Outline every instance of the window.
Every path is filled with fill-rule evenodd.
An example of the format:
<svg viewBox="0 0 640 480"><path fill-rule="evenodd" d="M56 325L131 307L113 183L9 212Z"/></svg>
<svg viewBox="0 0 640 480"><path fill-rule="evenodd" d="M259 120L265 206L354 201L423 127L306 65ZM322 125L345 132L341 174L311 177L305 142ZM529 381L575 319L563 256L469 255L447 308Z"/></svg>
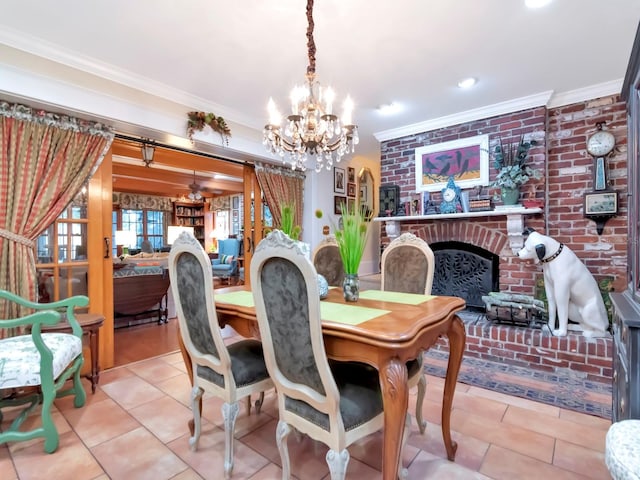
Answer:
<svg viewBox="0 0 640 480"><path fill-rule="evenodd" d="M112 238L115 238L115 234L116 230L121 230L134 231L136 234L136 240L134 245L129 246L130 248L139 249L144 240L148 240L154 249L159 249L166 244L165 240L166 222L166 214L164 211L141 209L123 209L121 210L114 210L112 218ZM114 244L112 247L113 256L117 256L119 246Z"/></svg>
<svg viewBox="0 0 640 480"><path fill-rule="evenodd" d="M36 269L38 281L38 301L42 303L48 303L76 295L88 295L88 260L87 256L88 224L86 202L86 197L81 192L59 217L56 221L47 228L36 240L37 252L37 258Z"/></svg>

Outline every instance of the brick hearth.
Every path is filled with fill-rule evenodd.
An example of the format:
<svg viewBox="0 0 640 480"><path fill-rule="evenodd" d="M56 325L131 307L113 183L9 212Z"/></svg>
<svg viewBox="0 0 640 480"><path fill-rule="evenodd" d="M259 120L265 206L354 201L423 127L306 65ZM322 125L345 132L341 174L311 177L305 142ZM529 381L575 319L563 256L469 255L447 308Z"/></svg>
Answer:
<svg viewBox="0 0 640 480"><path fill-rule="evenodd" d="M464 312L460 317L464 319L467 337L466 342L465 356L494 361L551 372L568 371L580 377L599 382L610 383L612 376L612 362L613 350L612 337L589 339L578 333L570 333L565 337L556 337L549 335L547 330L499 324L480 318L480 314ZM448 342L443 338L433 348L448 352Z"/></svg>

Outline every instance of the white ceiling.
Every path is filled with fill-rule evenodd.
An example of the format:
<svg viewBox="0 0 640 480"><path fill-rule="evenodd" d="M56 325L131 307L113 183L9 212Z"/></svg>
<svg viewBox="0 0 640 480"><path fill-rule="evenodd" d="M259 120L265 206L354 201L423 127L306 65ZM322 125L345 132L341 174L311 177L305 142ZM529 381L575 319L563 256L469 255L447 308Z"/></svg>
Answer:
<svg viewBox="0 0 640 480"><path fill-rule="evenodd" d="M555 0L542 10L527 10L523 0L317 0L314 8L317 79L324 85L332 85L340 102L348 92L356 103L354 119L359 126L361 142L358 154L379 159L379 141L421 126L446 123L536 101L552 106L619 92L640 17L640 0ZM35 72L93 92L108 92L109 98L125 98L158 114L186 116L188 110L212 111L230 121L233 136L228 147L242 151L259 144L263 125L267 121L266 104L271 95L286 113L288 92L294 84L302 83L307 66L305 0L187 0L116 0L97 2L82 0L57 0L53 2L1 0L0 27L0 96L23 87L3 84L1 68ZM395 116L383 117L375 108L389 102L397 102L405 109ZM461 91L455 83L467 76L478 77L477 87ZM42 56L60 65L38 59Z"/></svg>

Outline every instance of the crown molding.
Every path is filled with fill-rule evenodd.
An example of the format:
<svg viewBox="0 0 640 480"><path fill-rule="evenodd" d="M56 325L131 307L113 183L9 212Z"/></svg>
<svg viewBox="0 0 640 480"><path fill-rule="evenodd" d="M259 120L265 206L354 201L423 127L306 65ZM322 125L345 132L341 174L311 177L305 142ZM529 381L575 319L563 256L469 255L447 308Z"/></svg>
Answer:
<svg viewBox="0 0 640 480"><path fill-rule="evenodd" d="M540 106L546 106L553 93L552 91L547 91L536 94L490 105L483 107L437 118L405 126L374 133L374 137L379 141L385 141L450 126L493 117Z"/></svg>
<svg viewBox="0 0 640 480"><path fill-rule="evenodd" d="M154 138L157 134L167 138L163 141L182 148L207 151L225 158L235 158L249 155L265 161L274 161L268 155L262 144L261 132L247 127L239 128L230 139L230 146L224 146L220 137L212 132L196 132L194 146L186 137L186 117L159 110L154 110L145 104L139 104L130 100L90 89L83 86L27 71L19 68L3 64L0 60L0 98L15 102L24 102L28 105L111 125L118 131Z"/></svg>
<svg viewBox="0 0 640 480"><path fill-rule="evenodd" d="M155 80L114 66L77 53L29 35L7 28L0 31L0 43L28 53L66 66L155 96L176 103L188 106L192 109L204 111L213 111L227 120L244 125L251 128L257 128L255 120L240 112L208 100L171 87Z"/></svg>
<svg viewBox="0 0 640 480"><path fill-rule="evenodd" d="M562 93L554 94L551 98L547 106L550 108L554 108L612 95L621 93L623 83L623 79L618 79Z"/></svg>

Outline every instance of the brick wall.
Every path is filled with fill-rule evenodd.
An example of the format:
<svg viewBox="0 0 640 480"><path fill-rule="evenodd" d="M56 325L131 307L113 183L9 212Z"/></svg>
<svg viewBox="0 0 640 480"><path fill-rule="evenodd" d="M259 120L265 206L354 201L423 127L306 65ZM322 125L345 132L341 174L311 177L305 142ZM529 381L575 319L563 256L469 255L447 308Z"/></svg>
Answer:
<svg viewBox="0 0 640 480"><path fill-rule="evenodd" d="M627 134L625 105L617 95L550 109L542 107L438 129L383 142L381 146L381 185L399 185L403 201L415 193L414 149L419 147L488 133L490 148L498 137L509 142L516 141L523 134L540 142L530 152L530 165L549 173L541 180L522 187L522 196L544 199L544 214L525 217L525 225L553 237L569 246L587 266L597 280L606 276L613 277L614 290L623 291L626 284L627 201L626 156ZM516 259L506 240L506 218L499 216L458 220L419 220L402 222L402 232L409 231L430 242L452 240L467 241L500 255L500 290L534 295L536 280L542 276L541 267ZM610 185L619 192L619 215L607 222L602 235L597 235L595 223L583 217L583 195L593 188L593 159L586 151L586 140L595 130L595 122L604 122L616 139L616 151L607 161ZM587 354L591 344L579 348L585 350L585 354L573 354L572 359L560 359L559 368L568 368L604 378L610 377L610 340L599 339L597 351L605 356ZM535 367L553 365L558 355L566 356L569 345L559 343L559 350L550 357L531 359L528 363ZM506 361L515 356L522 360L532 353L521 350L524 346L515 342L513 348L487 347L496 351L503 349ZM493 333L485 337L468 327L468 345L491 341ZM490 181L498 174L490 161ZM389 243L382 228L381 245ZM480 356L489 354L481 348L475 353ZM439 202L439 193L434 193L432 199Z"/></svg>

